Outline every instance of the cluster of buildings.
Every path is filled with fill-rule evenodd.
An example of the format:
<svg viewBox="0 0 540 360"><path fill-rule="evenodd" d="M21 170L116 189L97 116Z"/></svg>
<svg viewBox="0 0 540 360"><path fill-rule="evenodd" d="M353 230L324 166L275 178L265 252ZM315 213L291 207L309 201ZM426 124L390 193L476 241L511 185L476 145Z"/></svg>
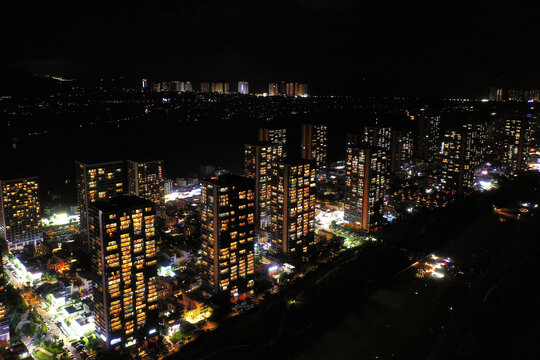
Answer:
<svg viewBox="0 0 540 360"><path fill-rule="evenodd" d="M308 89L307 84L301 83L285 82L284 81L277 83L268 83L268 95L271 96L281 95L292 96L298 96L302 97L308 95Z"/></svg>
<svg viewBox="0 0 540 360"><path fill-rule="evenodd" d="M536 102L540 101L540 89L522 90L524 89L512 89L504 90L503 88L495 87L491 87L489 94L489 101L502 101L509 100L507 101L528 102Z"/></svg>
<svg viewBox="0 0 540 360"><path fill-rule="evenodd" d="M141 88L143 91L162 92L185 92L198 91L201 93L226 94L236 93L241 94L250 94L249 85L249 81L240 81L235 84L227 82L210 82L206 81L200 82L199 86L196 90L190 81L177 81L155 82L149 83L147 79L141 79ZM269 83L267 95L272 96L281 95L295 97L304 97L308 95L308 89L307 84L303 83L289 82L282 81L277 83Z"/></svg>
<svg viewBox="0 0 540 360"><path fill-rule="evenodd" d="M315 220L317 184L337 182L342 186L343 195L337 206L343 208L345 225L368 232L379 231L388 221L387 212L401 204L431 207L444 206L452 197L472 191L479 167L489 159L498 159L500 171L512 177L528 169L533 124L531 117L512 116L481 122L467 121L442 128L439 115L429 115L422 109L410 118L412 126L374 123L346 136L346 158L337 166L331 166L327 160L328 128L326 124L302 124L299 151L291 155L286 128L259 128L257 142L244 144L244 176L222 172L202 180L197 206L200 217L200 284L205 293L236 301L255 296L256 274L255 243L265 243L281 262L296 265L309 262L317 241ZM165 217L164 195L173 190L165 188L163 161L134 161L128 160L93 164L76 162L76 182L78 218L41 219L38 178L0 179L0 236L6 240L10 251L22 250L28 243L37 246L43 240L44 228L62 241L78 222L78 233L91 265L84 282L91 285L91 294L88 306L98 338L107 349L141 344L157 336L160 314L174 312L183 305L187 311L184 319L206 318L211 312L203 298L191 291L195 286L191 283L182 285L177 278L168 278L179 257L191 256L159 247L158 217ZM61 273L68 268L73 259L68 254L56 249L47 267ZM3 273L0 271L0 341L9 331L3 293ZM210 90L225 91L225 86L212 84ZM297 97L303 89L295 84L292 90ZM248 92L248 83L239 83L239 90ZM186 231L197 233L186 220Z"/></svg>

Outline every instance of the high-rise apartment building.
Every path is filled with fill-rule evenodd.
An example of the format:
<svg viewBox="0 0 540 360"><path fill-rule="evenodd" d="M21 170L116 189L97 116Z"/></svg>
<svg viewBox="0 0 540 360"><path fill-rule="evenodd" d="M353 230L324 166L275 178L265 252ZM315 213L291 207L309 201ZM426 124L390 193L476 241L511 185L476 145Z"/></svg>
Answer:
<svg viewBox="0 0 540 360"><path fill-rule="evenodd" d="M520 101L518 102L524 101L524 92L523 90L515 89L512 89L508 90L508 100L513 101Z"/></svg>
<svg viewBox="0 0 540 360"><path fill-rule="evenodd" d="M107 349L122 347L143 343L147 339L158 336L158 307L155 220L155 208L152 202L133 196L120 196L106 202L98 201L89 205L88 210L92 271L94 288L92 308L96 331L99 339Z"/></svg>
<svg viewBox="0 0 540 360"><path fill-rule="evenodd" d="M527 166L529 155L529 141L532 133L530 122L526 119L521 119L506 119L504 123L503 136L503 153L502 160L506 167L506 172L513 176L517 175L519 172L527 170Z"/></svg>
<svg viewBox="0 0 540 360"><path fill-rule="evenodd" d="M169 86L170 91L179 92L184 92L185 90L185 83L180 81L171 81L170 85Z"/></svg>
<svg viewBox="0 0 540 360"><path fill-rule="evenodd" d="M474 164L472 148L472 137L471 132L465 129L458 130L446 130L443 136L442 149L442 174L441 189L447 193L453 194L465 192L473 188L474 182Z"/></svg>
<svg viewBox="0 0 540 360"><path fill-rule="evenodd" d="M200 92L205 93L209 93L210 91L210 83L208 82L201 82L200 85Z"/></svg>
<svg viewBox="0 0 540 360"><path fill-rule="evenodd" d="M223 94L224 92L224 84L220 82L221 83L216 83L212 82L211 85L211 91L212 93L216 93Z"/></svg>
<svg viewBox="0 0 540 360"><path fill-rule="evenodd" d="M502 88L492 87L490 89L489 96L489 100L492 101L502 101L503 99L503 90Z"/></svg>
<svg viewBox="0 0 540 360"><path fill-rule="evenodd" d="M163 161L161 160L142 162L127 160L126 164L128 182L127 180L129 194L134 195L153 202L157 206L161 205L163 201L163 188L164 184L163 173Z"/></svg>
<svg viewBox="0 0 540 360"><path fill-rule="evenodd" d="M417 158L429 162L435 160L440 152L441 148L441 139L440 116L435 116L423 115L418 117L418 136L414 148Z"/></svg>
<svg viewBox="0 0 540 360"><path fill-rule="evenodd" d="M271 96L275 96L280 94L279 88L279 84L277 83L269 83L268 88L268 95Z"/></svg>
<svg viewBox="0 0 540 360"><path fill-rule="evenodd" d="M238 93L243 94L249 94L249 83L246 81L241 81L239 82L238 83Z"/></svg>
<svg viewBox="0 0 540 360"><path fill-rule="evenodd" d="M527 101L533 101L537 102L540 101L540 90L538 89L534 89L532 90L528 90L524 91L524 100Z"/></svg>
<svg viewBox="0 0 540 360"><path fill-rule="evenodd" d="M81 162L76 162L77 203L79 207L80 223L80 228L81 234L87 235L89 227L88 221L87 210L89 205L97 201L105 201L117 196L124 194L128 188L125 182L125 178L124 165L122 161L93 164L85 164Z"/></svg>
<svg viewBox="0 0 540 360"><path fill-rule="evenodd" d="M279 144L265 143L258 143L254 144L245 144L245 177L255 180L255 220L256 228L266 228L270 223L270 211L269 207L270 203L271 189L270 179L272 162L283 160L284 156L283 145Z"/></svg>
<svg viewBox="0 0 540 360"><path fill-rule="evenodd" d="M371 146L384 148L388 155L391 150L392 146L392 130L390 127L372 126L365 126L363 136L363 142Z"/></svg>
<svg viewBox="0 0 540 360"><path fill-rule="evenodd" d="M43 240L43 234L41 222L41 213L39 197L39 186L37 177L27 177L29 178L9 179L0 180L0 237L6 240L9 251L13 250L22 249L25 245L32 244L36 245Z"/></svg>
<svg viewBox="0 0 540 360"><path fill-rule="evenodd" d="M296 96L307 96L308 94L308 89L307 84L299 83L295 90L296 94Z"/></svg>
<svg viewBox="0 0 540 360"><path fill-rule="evenodd" d="M315 169L312 163L305 161L301 162L276 162L272 164L272 178L271 182L272 188L271 206L272 226L271 234L272 244L291 261L306 261L310 249L314 245L315 223Z"/></svg>
<svg viewBox="0 0 540 360"><path fill-rule="evenodd" d="M286 86L286 90L285 94L288 96L295 96L294 83L287 83Z"/></svg>
<svg viewBox="0 0 540 360"><path fill-rule="evenodd" d="M488 139L488 127L486 122L467 122L462 124L462 128L469 133L469 135L471 138L471 164L473 171L484 161L487 154Z"/></svg>
<svg viewBox="0 0 540 360"><path fill-rule="evenodd" d="M384 197L387 186L387 172L386 167L388 162L386 152L383 148L360 144L361 145L349 144L347 148L346 173L346 189L344 205L344 220L351 225L369 231L376 231L380 229L383 224L383 213Z"/></svg>
<svg viewBox="0 0 540 360"><path fill-rule="evenodd" d="M190 81L186 81L185 84L185 90L186 92L190 92L193 91L193 87Z"/></svg>
<svg viewBox="0 0 540 360"><path fill-rule="evenodd" d="M411 163L413 156L413 141L414 139L412 131L393 129L391 135L392 143L391 141L390 158L390 171L394 172L400 170L402 165Z"/></svg>
<svg viewBox="0 0 540 360"><path fill-rule="evenodd" d="M262 142L266 142L279 144L286 145L287 129L285 128L259 128L258 135L258 141Z"/></svg>
<svg viewBox="0 0 540 360"><path fill-rule="evenodd" d="M10 340L10 336L9 315L11 315L7 312L6 303L6 294L4 274L3 263L3 256L0 256L0 346L4 346L8 344Z"/></svg>
<svg viewBox="0 0 540 360"><path fill-rule="evenodd" d="M318 169L326 169L327 147L327 125L302 124L301 137L301 158L305 160L313 161Z"/></svg>
<svg viewBox="0 0 540 360"><path fill-rule="evenodd" d="M241 299L254 294L254 250L255 216L255 199L254 182L250 179L230 174L224 174L215 179L202 180L201 207L201 233L203 257L202 261L204 285L216 293L224 294L234 300Z"/></svg>

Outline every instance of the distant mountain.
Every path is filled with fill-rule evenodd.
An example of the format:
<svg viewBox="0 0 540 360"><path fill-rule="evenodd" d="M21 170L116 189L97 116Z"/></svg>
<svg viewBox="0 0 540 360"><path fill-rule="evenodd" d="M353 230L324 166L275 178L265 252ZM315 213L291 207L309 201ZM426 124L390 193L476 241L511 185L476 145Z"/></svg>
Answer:
<svg viewBox="0 0 540 360"><path fill-rule="evenodd" d="M37 76L20 70L11 66L0 66L0 96L8 95L16 97L22 96L35 97L33 96L47 95L58 91L63 85L60 81L50 78Z"/></svg>

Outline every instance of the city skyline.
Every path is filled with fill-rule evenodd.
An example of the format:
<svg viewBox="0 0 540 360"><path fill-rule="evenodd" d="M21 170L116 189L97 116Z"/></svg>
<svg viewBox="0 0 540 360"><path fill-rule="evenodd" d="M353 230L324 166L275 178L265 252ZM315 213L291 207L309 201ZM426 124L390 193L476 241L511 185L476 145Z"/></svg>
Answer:
<svg viewBox="0 0 540 360"><path fill-rule="evenodd" d="M324 83L334 93L341 88L350 93L363 86L379 91L386 89L388 95L416 96L435 93L439 96L480 96L484 88L501 85L508 88L539 88L540 74L535 66L540 54L532 45L538 40L538 33L534 31L532 18L536 5L516 5L499 8L459 2L445 9L446 16L440 22L438 10L420 5L396 3L388 8L373 3L365 8L350 0L309 2L298 0L290 2L271 4L235 4L224 6L212 1L204 4L176 4L121 8L116 6L98 7L84 13L67 7L39 6L31 9L15 8L5 25L6 30L30 22L40 27L40 33L30 38L24 30L17 31L8 39L2 65L16 67L32 73L57 75L77 78L109 76L125 76L145 78L219 78L225 76L240 79L299 79L312 85L313 93L320 93ZM298 34L270 26L276 18L297 24ZM178 46L174 40L180 33L184 42ZM459 19L460 26L456 29L451 19ZM517 28L523 36L512 37ZM520 49L527 49L527 57L521 53ZM359 15L362 20L359 27L356 21ZM490 36L492 28L499 36ZM358 40L359 46L352 46Z"/></svg>
<svg viewBox="0 0 540 360"><path fill-rule="evenodd" d="M0 26L6 37L0 62L0 359L85 360L294 359L298 360L534 358L538 351L540 296L533 290L540 273L536 255L540 250L540 56L536 16L538 4L496 6L462 1L427 5L407 2L361 3L351 0L297 0L268 2L210 0L120 5L103 3L14 5Z"/></svg>

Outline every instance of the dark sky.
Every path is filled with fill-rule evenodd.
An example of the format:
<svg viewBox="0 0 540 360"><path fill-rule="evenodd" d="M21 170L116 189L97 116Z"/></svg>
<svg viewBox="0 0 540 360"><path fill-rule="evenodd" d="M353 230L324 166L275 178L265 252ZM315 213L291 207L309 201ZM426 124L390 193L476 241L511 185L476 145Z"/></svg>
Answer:
<svg viewBox="0 0 540 360"><path fill-rule="evenodd" d="M120 6L101 1L72 2L68 7L56 5L50 1L35 5L18 1L18 8L2 11L4 18L0 25L3 36L2 62L35 73L48 73L76 77L119 75L168 79L248 80L253 81L283 80L304 81L321 91L350 91L361 86L404 95L475 95L487 92L487 88L497 82L505 87L540 88L540 65L539 7L530 3L506 2L512 6L497 7L495 2L448 2L432 1L429 6L415 4L411 1L391 2L387 1L319 0L229 1L188 0L184 1L148 1L141 5Z"/></svg>

